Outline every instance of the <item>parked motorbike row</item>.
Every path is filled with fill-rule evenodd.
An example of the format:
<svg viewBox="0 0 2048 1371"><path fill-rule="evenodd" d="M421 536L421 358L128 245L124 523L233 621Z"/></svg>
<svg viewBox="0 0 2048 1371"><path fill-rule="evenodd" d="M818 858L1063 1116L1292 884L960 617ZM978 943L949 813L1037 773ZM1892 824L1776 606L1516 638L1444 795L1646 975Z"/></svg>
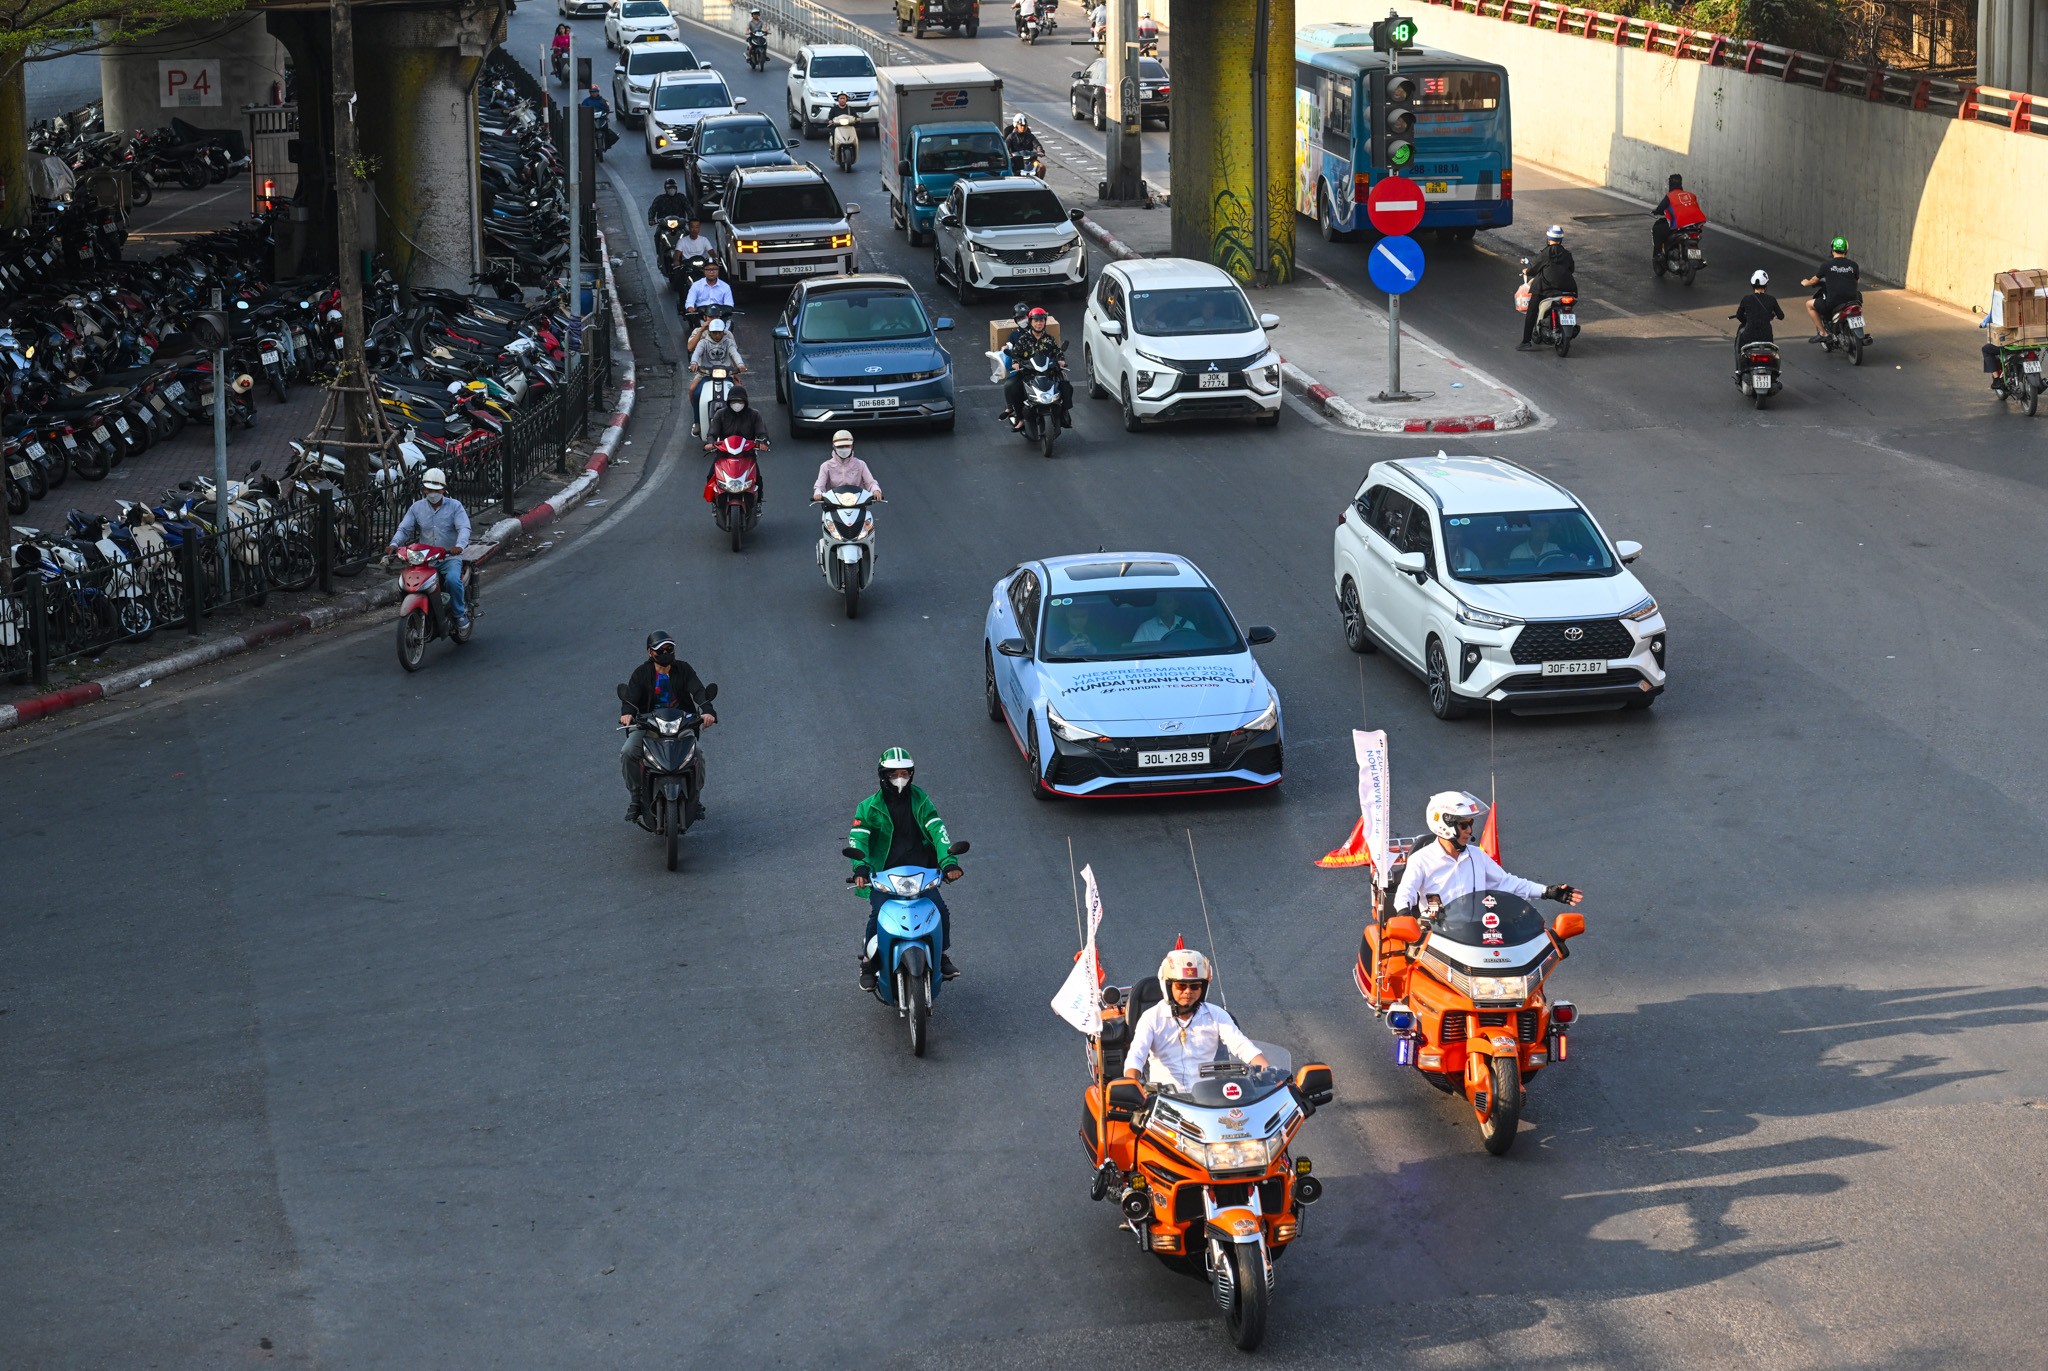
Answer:
<svg viewBox="0 0 2048 1371"><path fill-rule="evenodd" d="M488 68L477 95L480 178L486 195L482 231L486 257L494 262L490 282L500 295L517 298L519 286L542 287L562 278L568 254L567 184L564 169L535 103L519 94L510 74L496 61Z"/></svg>
<svg viewBox="0 0 2048 1371"><path fill-rule="evenodd" d="M198 191L249 169L249 158L233 149L224 135L173 118L165 128L132 134L104 128L102 107L95 103L69 115L39 121L29 130L28 145L31 153L58 157L76 173L121 169L129 171L130 205L140 207L150 203L157 188L175 186Z"/></svg>

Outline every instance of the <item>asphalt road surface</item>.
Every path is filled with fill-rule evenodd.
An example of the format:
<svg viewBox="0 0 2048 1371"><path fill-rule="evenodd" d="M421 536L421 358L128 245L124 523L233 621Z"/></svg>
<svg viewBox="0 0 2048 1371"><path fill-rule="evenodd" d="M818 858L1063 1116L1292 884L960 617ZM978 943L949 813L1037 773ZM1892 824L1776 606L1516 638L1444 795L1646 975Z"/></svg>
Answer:
<svg viewBox="0 0 2048 1371"><path fill-rule="evenodd" d="M1966 318L1873 293L1874 348L1862 370L1788 344L1791 394L1758 415L1726 380L1725 315L1753 258L1790 277L1802 264L1723 238L1692 291L1652 281L1630 206L1521 176L1523 224L1572 223L1590 325L1569 360L1513 354L1512 246L1434 250L1410 320L1531 395L1553 422L1480 444L1560 478L1645 554L1638 568L1671 620L1673 687L1649 714L1436 723L1415 680L1345 650L1328 583L1330 525L1371 461L1424 448L1330 430L1291 405L1277 433L1197 428L1126 437L1106 404L1080 401L1072 441L1047 463L998 427L973 325L955 349L964 412L952 436L876 433L859 444L885 487L877 587L851 624L817 575L801 492L822 445L778 443L763 529L738 557L718 538L669 415L637 415L635 453L672 453L590 538L490 584L476 641L401 673L384 622L134 709L91 712L0 743L1 1363L11 1366L1235 1365L1206 1289L1137 1254L1096 1204L1077 1137L1082 1042L1046 1008L1076 946L1067 847L1100 875L1111 976L1145 975L1177 934L1207 945L1187 844L1199 855L1224 993L1249 1032L1335 1067L1339 1099L1301 1137L1329 1189L1284 1265L1263 1361L1292 1366L1910 1367L2037 1363L2048 1089L2038 1045L2048 997L2035 940L2048 857L2048 729L2032 699L2043 643L2044 432L1990 403ZM1099 548L1177 550L1205 567L1242 618L1280 628L1261 660L1287 702L1289 779L1277 794L1154 803L1036 804L1007 734L981 716L978 631L989 584L1022 557ZM1397 813L1412 832L1431 790L1498 786L1509 869L1584 886L1589 930L1552 984L1584 1011L1570 1061L1537 1079L1515 1151L1486 1157L1466 1107L1400 1070L1349 977L1363 910L1358 876L1313 868L1357 814L1348 731L1362 721L1390 731ZM903 744L971 857L953 896L961 976L941 996L926 1060L853 978L861 908L841 887L846 818L885 746ZM652 838L622 823L611 692L658 627L721 689L705 824L670 875ZM889 237L869 143L847 184L870 261L928 286L928 254ZM1051 70L993 26L966 48L1025 87ZM782 71L752 76L730 42L706 40L739 91L778 112ZM1303 259L1362 282L1363 248L1312 243ZM632 196L654 187L629 133L611 169ZM763 360L770 305L753 305L740 334ZM514 22L530 52L554 20L532 4Z"/></svg>

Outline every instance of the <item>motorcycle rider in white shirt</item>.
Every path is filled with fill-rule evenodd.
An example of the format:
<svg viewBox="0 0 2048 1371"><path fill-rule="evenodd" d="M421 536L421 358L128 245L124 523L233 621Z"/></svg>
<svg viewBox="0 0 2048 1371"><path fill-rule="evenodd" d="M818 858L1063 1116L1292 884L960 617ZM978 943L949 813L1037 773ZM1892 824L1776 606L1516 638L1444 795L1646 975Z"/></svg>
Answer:
<svg viewBox="0 0 2048 1371"><path fill-rule="evenodd" d="M1439 906L1464 895L1480 891L1501 890L1525 899L1544 898L1576 906L1584 898L1581 891L1563 882L1546 887L1506 872L1492 857L1472 843L1474 828L1487 806L1466 792L1440 792L1429 799L1426 814L1429 830L1438 840L1411 853L1392 905L1398 913L1414 913L1432 896Z"/></svg>
<svg viewBox="0 0 2048 1371"><path fill-rule="evenodd" d="M1235 1023L1227 1011L1205 1003L1212 970L1203 954L1178 946L1160 963L1158 978L1166 998L1139 1017L1126 1056L1126 1077L1144 1083L1149 1065L1154 1076L1168 1076L1183 1091L1192 1090L1200 1077L1200 1068L1216 1058L1219 1045L1248 1066L1265 1067L1269 1061Z"/></svg>

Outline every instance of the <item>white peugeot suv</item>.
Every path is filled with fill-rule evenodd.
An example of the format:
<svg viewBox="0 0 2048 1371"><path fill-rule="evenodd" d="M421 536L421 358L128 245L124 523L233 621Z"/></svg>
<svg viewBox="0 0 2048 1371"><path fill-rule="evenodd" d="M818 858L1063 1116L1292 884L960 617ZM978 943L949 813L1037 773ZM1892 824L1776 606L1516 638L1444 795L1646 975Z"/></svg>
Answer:
<svg viewBox="0 0 2048 1371"><path fill-rule="evenodd" d="M1612 542L1568 490L1504 458L1435 455L1376 462L1338 520L1334 537L1334 586L1348 646L1362 654L1382 647L1427 682L1432 713L1449 720L1488 702L1519 712L1621 707L1647 710L1666 687L1666 627L1659 606L1628 568L1643 551L1634 541Z"/></svg>
<svg viewBox="0 0 2048 1371"><path fill-rule="evenodd" d="M1171 258L1127 260L1105 265L1089 298L1083 325L1080 379L1093 398L1114 397L1120 403L1125 430L1137 433L1147 422L1250 417L1265 428L1278 424L1282 400L1282 362L1266 336L1281 324L1276 315L1257 313L1231 275L1205 262Z"/></svg>

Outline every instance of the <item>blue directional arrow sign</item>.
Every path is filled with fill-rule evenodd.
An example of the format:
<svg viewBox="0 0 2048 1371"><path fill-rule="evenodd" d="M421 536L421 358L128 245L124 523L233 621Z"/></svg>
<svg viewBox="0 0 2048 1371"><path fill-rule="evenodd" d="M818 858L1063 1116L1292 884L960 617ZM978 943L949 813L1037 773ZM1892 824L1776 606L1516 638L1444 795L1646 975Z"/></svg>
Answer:
<svg viewBox="0 0 2048 1371"><path fill-rule="evenodd" d="M1418 285L1424 272L1423 252L1413 238L1404 235L1382 238L1375 246L1369 256L1369 273L1374 284L1389 295L1404 295Z"/></svg>

